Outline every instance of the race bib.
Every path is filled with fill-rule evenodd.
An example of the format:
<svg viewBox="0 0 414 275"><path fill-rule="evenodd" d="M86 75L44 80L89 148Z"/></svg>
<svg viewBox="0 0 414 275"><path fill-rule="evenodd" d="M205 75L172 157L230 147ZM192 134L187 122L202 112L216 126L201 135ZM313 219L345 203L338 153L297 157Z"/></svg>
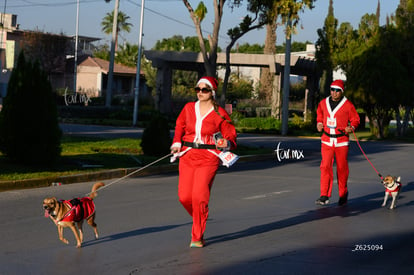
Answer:
<svg viewBox="0 0 414 275"><path fill-rule="evenodd" d="M229 151L225 151L227 152L222 152L219 154L219 158L220 158L224 166L229 167L233 165L239 158L239 156Z"/></svg>
<svg viewBox="0 0 414 275"><path fill-rule="evenodd" d="M333 129L335 129L337 125L336 118L332 118L328 117L327 120L327 127Z"/></svg>

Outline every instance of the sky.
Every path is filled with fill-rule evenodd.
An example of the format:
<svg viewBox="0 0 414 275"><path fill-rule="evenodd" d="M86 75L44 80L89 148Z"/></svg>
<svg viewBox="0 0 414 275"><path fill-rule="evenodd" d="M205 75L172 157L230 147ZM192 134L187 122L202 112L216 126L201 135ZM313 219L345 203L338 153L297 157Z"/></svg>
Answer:
<svg viewBox="0 0 414 275"><path fill-rule="evenodd" d="M106 14L111 12L115 6L115 0L111 0L108 4L105 0L0 0L0 12L17 14L17 22L22 30L40 30L46 32L58 34L62 33L69 36L76 34L77 15L79 15L78 25L79 29L78 35L94 37L103 39L98 43L110 44L111 36L103 33L101 23ZM119 0L119 10L123 12L130 17L129 21L133 26L130 33L121 33L120 43L126 41L132 44L139 44L141 4L144 1L143 31L142 46L146 49L151 49L157 41L177 35L186 36L196 36L195 27L182 0ZM322 28L328 11L329 0L316 0L313 10L306 9L301 15L300 27L297 33L292 38L292 42L317 42L317 29ZM357 29L362 16L367 13L371 14L376 12L378 0L334 0L334 14L340 23L349 22ZM246 6L241 7L233 11L225 4L219 40L219 46L225 48L229 41L226 34L227 30L237 25L245 14ZM400 0L380 0L380 23L384 24L387 16L395 13ZM265 38L265 29L252 31L238 40L239 44L249 43L263 45ZM211 0L203 0L208 10L207 18L202 22L202 28L205 35L212 31L214 12ZM283 26L278 26L276 45L284 44ZM195 9L199 1L189 1ZM79 12L76 11L79 4Z"/></svg>

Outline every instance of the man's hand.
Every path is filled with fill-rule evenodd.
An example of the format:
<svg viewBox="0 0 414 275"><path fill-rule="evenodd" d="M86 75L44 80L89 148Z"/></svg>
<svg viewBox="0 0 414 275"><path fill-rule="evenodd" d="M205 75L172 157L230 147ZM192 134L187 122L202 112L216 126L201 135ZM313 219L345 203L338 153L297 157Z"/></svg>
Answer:
<svg viewBox="0 0 414 275"><path fill-rule="evenodd" d="M319 122L317 125L317 129L319 133L320 132L323 130L323 123Z"/></svg>
<svg viewBox="0 0 414 275"><path fill-rule="evenodd" d="M348 133L350 133L354 131L354 127L350 126L346 126L348 127L345 127L345 131Z"/></svg>

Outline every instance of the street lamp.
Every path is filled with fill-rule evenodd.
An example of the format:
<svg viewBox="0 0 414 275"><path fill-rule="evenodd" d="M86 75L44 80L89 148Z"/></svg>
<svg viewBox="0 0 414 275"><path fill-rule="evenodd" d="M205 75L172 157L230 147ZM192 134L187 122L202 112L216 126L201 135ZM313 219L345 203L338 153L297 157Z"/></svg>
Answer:
<svg viewBox="0 0 414 275"><path fill-rule="evenodd" d="M286 25L287 33L286 38L285 61L284 73L283 84L283 90L282 113L282 129L281 134L285 136L288 132L289 107L289 103L290 81L290 71L291 49L291 35L292 35L291 31L292 25L291 20L289 15Z"/></svg>
<svg viewBox="0 0 414 275"><path fill-rule="evenodd" d="M136 82L134 92L134 101L133 122L133 126L136 126L137 122L138 110L139 92L140 84L140 77L141 57L143 29L144 6L144 4L145 0L141 0L141 12L140 25L140 29L138 45L138 52L137 65L136 78Z"/></svg>
<svg viewBox="0 0 414 275"><path fill-rule="evenodd" d="M0 55L3 51L3 36L7 36L6 31L5 33L4 23L4 19L6 11L7 1L8 0L5 0L4 6L4 10L2 15L1 16L1 29L0 46ZM1 73L3 68L3 64L2 64L4 60L3 61L3 57L1 61L0 59L0 73ZM4 51L5 53L5 48L7 47L4 47ZM1 97L1 92L0 95Z"/></svg>
<svg viewBox="0 0 414 275"><path fill-rule="evenodd" d="M75 96L77 92L77 68L78 50L78 43L79 37L78 39L79 25L79 6L80 0L77 0L77 12L76 23L75 40L75 44L74 63L74 85L73 87L74 91Z"/></svg>

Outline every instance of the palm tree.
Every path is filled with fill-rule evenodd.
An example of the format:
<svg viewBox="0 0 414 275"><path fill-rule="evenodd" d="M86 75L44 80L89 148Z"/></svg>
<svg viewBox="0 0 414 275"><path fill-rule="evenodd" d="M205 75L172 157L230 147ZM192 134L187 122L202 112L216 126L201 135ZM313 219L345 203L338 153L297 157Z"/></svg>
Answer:
<svg viewBox="0 0 414 275"><path fill-rule="evenodd" d="M117 27L115 37L115 51L117 51L118 47L118 36L119 32L124 31L129 33L131 30L131 28L133 25L127 21L131 18L121 11L118 13L117 22ZM105 34L111 34L112 32L114 13L114 11L110 12L112 13L107 13L106 15L101 22L102 30Z"/></svg>
<svg viewBox="0 0 414 275"><path fill-rule="evenodd" d="M135 67L137 63L138 51L138 45L132 45L127 42L126 44L120 46L120 49L115 58L116 63L118 63L131 67Z"/></svg>

